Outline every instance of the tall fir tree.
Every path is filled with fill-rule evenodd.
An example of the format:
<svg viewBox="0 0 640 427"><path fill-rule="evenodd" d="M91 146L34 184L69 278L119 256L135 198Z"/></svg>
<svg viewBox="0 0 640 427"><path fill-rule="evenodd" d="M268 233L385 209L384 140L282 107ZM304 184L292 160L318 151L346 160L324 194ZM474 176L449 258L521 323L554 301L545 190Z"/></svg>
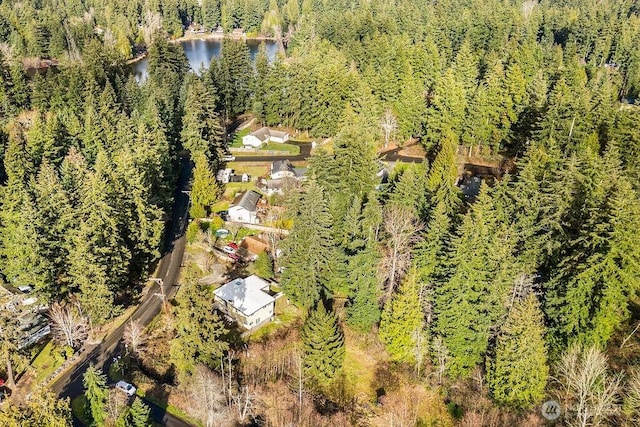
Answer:
<svg viewBox="0 0 640 427"><path fill-rule="evenodd" d="M381 317L379 332L379 336L393 360L411 364L416 363L416 347L419 343L418 335L423 333L424 322L421 297L415 271L411 271L401 285L398 292L386 306Z"/></svg>
<svg viewBox="0 0 640 427"><path fill-rule="evenodd" d="M127 425L131 427L146 427L150 425L150 409L140 398L136 397L133 402L130 408L129 412L127 416Z"/></svg>
<svg viewBox="0 0 640 427"><path fill-rule="evenodd" d="M283 290L294 303L305 309L309 309L319 300L324 289L332 289L332 283L336 278L336 250L332 235L333 220L324 197L324 191L315 180L310 180L294 205L295 212L293 228L289 237L283 244L285 269L281 278Z"/></svg>
<svg viewBox="0 0 640 427"><path fill-rule="evenodd" d="M483 184L480 194L472 208L464 217L458 231L458 236L453 240L451 252L447 265L449 272L447 281L436 288L434 309L436 333L441 336L451 355L451 359L448 368L451 375L466 377L481 362L487 350L491 331L506 312L506 301L511 286L518 272L514 256L515 246L509 224L505 224L500 218L486 184Z"/></svg>
<svg viewBox="0 0 640 427"><path fill-rule="evenodd" d="M496 354L487 361L487 380L491 394L498 403L517 409L528 409L544 397L546 385L549 378L549 367L547 363L547 351L544 337L545 333L543 315L535 295L531 294L524 299L515 303L501 328L493 352Z"/></svg>
<svg viewBox="0 0 640 427"><path fill-rule="evenodd" d="M107 401L108 393L106 376L91 364L84 373L83 377L84 393L87 403L90 417L94 426L100 426L104 425L107 419Z"/></svg>
<svg viewBox="0 0 640 427"><path fill-rule="evenodd" d="M347 323L360 332L368 332L380 319L380 313L379 300L381 296L381 284L376 273L377 267L380 261L380 255L378 250L373 244L369 244L365 249L350 258L349 263L349 284L351 288L351 295L350 304L347 309Z"/></svg>
<svg viewBox="0 0 640 427"><path fill-rule="evenodd" d="M198 363L211 367L217 366L219 359L229 346L222 338L227 333L222 320L213 309L212 303L195 279L184 285L184 289L176 307L175 336L171 342L170 352L172 361L176 367L180 380L184 380L193 373Z"/></svg>
<svg viewBox="0 0 640 427"><path fill-rule="evenodd" d="M301 332L302 346L304 353L304 364L306 373L321 387L328 385L342 367L345 355L345 348L344 337L339 327L336 315L331 311L327 311L321 300L315 309L311 311L304 324Z"/></svg>

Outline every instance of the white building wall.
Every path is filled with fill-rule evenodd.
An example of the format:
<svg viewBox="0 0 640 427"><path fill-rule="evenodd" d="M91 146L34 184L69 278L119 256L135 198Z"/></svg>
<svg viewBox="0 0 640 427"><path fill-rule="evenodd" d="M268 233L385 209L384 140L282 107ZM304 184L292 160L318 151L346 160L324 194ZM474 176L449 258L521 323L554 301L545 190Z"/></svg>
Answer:
<svg viewBox="0 0 640 427"><path fill-rule="evenodd" d="M279 171L274 173L270 175L271 179L281 179L286 177L295 178L295 173L289 170L285 170L287 171Z"/></svg>
<svg viewBox="0 0 640 427"><path fill-rule="evenodd" d="M248 146L252 147L257 148L261 147L263 143L258 138L253 135L245 135L247 136L243 136L242 141L244 146Z"/></svg>
<svg viewBox="0 0 640 427"><path fill-rule="evenodd" d="M272 302L257 311L253 314L247 318L245 323L243 326L248 329L250 329L260 324L261 323L271 319L274 313L274 303Z"/></svg>
<svg viewBox="0 0 640 427"><path fill-rule="evenodd" d="M289 139L289 135L287 134L283 137L270 136L269 141L277 143L284 143L288 141Z"/></svg>
<svg viewBox="0 0 640 427"><path fill-rule="evenodd" d="M255 212L251 212L240 206L233 206L228 209L228 217L230 221L235 222L240 222L253 224L257 224L258 222Z"/></svg>

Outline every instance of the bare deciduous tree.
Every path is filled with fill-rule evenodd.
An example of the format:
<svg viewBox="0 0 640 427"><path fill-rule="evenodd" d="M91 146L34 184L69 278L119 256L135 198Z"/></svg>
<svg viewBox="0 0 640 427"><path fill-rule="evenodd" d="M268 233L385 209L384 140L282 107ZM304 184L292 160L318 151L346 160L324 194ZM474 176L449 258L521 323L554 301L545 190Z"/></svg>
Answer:
<svg viewBox="0 0 640 427"><path fill-rule="evenodd" d="M153 40L153 37L155 33L162 30L162 17L159 13L150 11L148 10L144 17L144 24L142 27L143 37L146 45L150 46Z"/></svg>
<svg viewBox="0 0 640 427"><path fill-rule="evenodd" d="M432 345L432 350L434 357L434 362L436 366L436 371L435 371L437 383L442 385L443 378L446 371L447 363L449 359L449 353L447 348L444 342L441 337L438 336L433 339Z"/></svg>
<svg viewBox="0 0 640 427"><path fill-rule="evenodd" d="M189 388L191 392L191 400L192 408L197 416L204 421L207 427L213 427L221 423L228 416L222 382L218 376L207 368L199 365L194 374Z"/></svg>
<svg viewBox="0 0 640 427"><path fill-rule="evenodd" d="M111 389L108 394L107 401L106 410L108 415L108 419L115 425L116 421L121 416L122 412L127 406L127 396L123 393L115 389Z"/></svg>
<svg viewBox="0 0 640 427"><path fill-rule="evenodd" d="M640 425L640 370L636 369L631 374L626 386L624 403L625 408L628 413L629 419L633 425Z"/></svg>
<svg viewBox="0 0 640 427"><path fill-rule="evenodd" d="M49 313L49 317L51 321L51 329L53 338L60 344L76 349L80 347L87 338L89 329L88 320L85 316L82 316L77 307L69 305L65 306L56 303L51 306Z"/></svg>
<svg viewBox="0 0 640 427"><path fill-rule="evenodd" d="M560 362L557 369L563 393L561 400L565 409L565 419L568 426L583 427L601 425L619 413L619 408L617 404L622 379L621 375L611 374L608 367L607 357L596 347L583 348L579 346L574 346L565 353Z"/></svg>
<svg viewBox="0 0 640 427"><path fill-rule="evenodd" d="M387 148L390 138L397 128L397 120L394 114L391 109L386 109L383 116L381 124L384 134L384 147Z"/></svg>
<svg viewBox="0 0 640 427"><path fill-rule="evenodd" d="M240 421L244 423L247 418L254 415L254 407L257 396L249 390L248 386L241 387L236 393L232 393L232 403L234 408L235 406Z"/></svg>
<svg viewBox="0 0 640 427"><path fill-rule="evenodd" d="M423 227L410 209L400 206L394 205L385 208L383 215L384 228L388 236L383 258L380 263L379 268L380 279L386 285L385 300L389 300L393 294L395 288L409 268L411 264L411 250L413 246L419 239L418 233Z"/></svg>
<svg viewBox="0 0 640 427"><path fill-rule="evenodd" d="M123 337L126 346L134 355L139 356L143 352L147 342L148 338L143 327L138 320L130 320L125 327Z"/></svg>

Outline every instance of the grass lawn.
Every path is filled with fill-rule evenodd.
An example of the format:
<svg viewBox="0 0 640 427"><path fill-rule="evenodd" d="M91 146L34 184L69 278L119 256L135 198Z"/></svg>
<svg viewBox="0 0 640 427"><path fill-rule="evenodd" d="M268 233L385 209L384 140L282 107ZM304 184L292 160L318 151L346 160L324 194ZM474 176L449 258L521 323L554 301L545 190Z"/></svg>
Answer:
<svg viewBox="0 0 640 427"><path fill-rule="evenodd" d="M238 193L243 192L247 190L256 190L255 182L250 182L246 183L230 183L226 184L225 190L222 199L228 203L234 199Z"/></svg>
<svg viewBox="0 0 640 427"><path fill-rule="evenodd" d="M343 367L345 378L356 394L361 393L367 395L373 401L376 397L376 369L378 362L386 360L386 356L384 350L377 348L380 344L369 339L370 337L359 335L345 327L345 336L346 352Z"/></svg>
<svg viewBox="0 0 640 427"><path fill-rule="evenodd" d="M249 341L256 342L264 340L277 331L283 328L287 328L297 320L301 316L301 312L294 305L286 303L286 297L282 297L277 300L275 309L276 315L274 319L270 322L257 329L257 330L248 336Z"/></svg>
<svg viewBox="0 0 640 427"><path fill-rule="evenodd" d="M86 399L84 395L76 397L71 400L71 409L74 416L79 420L82 425L87 426L91 425L91 419L87 417L85 410L86 404Z"/></svg>
<svg viewBox="0 0 640 427"><path fill-rule="evenodd" d="M204 425L200 422L192 418L179 408L173 405L157 400L153 397L144 393L144 392L137 388L136 395L149 401L160 407L170 414L187 422L192 425L201 427Z"/></svg>
<svg viewBox="0 0 640 427"><path fill-rule="evenodd" d="M245 128L247 129L240 130L234 133L232 137L232 141L229 143L229 147L239 148L243 147L242 142L242 137L248 135L250 132L250 128Z"/></svg>
<svg viewBox="0 0 640 427"><path fill-rule="evenodd" d="M64 356L61 353L61 349L55 346L52 341L49 341L36 357L31 365L35 371L35 383L40 384L59 367L63 365L65 360Z"/></svg>
<svg viewBox="0 0 640 427"><path fill-rule="evenodd" d="M293 155L298 155L300 152L300 146L296 145L284 143L279 143L269 142L264 146L259 149L259 151L285 151Z"/></svg>
<svg viewBox="0 0 640 427"><path fill-rule="evenodd" d="M255 177L268 175L270 170L270 162L231 162L227 164L227 168L234 169L236 175L240 175L246 173L253 178Z"/></svg>
<svg viewBox="0 0 640 427"><path fill-rule="evenodd" d="M221 201L214 203L210 208L211 212L219 212L224 210L228 210L230 203L227 201Z"/></svg>

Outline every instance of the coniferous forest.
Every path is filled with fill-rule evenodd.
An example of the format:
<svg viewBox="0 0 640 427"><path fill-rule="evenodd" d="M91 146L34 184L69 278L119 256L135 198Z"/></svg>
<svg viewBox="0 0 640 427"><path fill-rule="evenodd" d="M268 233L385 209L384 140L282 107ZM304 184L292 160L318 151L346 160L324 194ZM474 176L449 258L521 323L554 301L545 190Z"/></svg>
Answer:
<svg viewBox="0 0 640 427"><path fill-rule="evenodd" d="M640 413L640 2L635 0L394 0L345 1L335 0L0 0L0 280L9 290L30 287L51 321L59 365L83 356L81 349L102 339L146 297L145 285L164 254L173 249L169 233L180 174L191 171L188 240L207 235L195 225L219 220L213 208L226 191L216 177L233 138L227 127L243 116L317 141L306 165L306 180L282 196L280 225L288 234L269 241L273 250L257 259L254 272L277 283L296 318L273 334L252 339L234 329L213 306L212 288L187 267L181 274L180 289L149 327L128 321L124 333L129 380L143 385L142 374L198 405L198 410L181 409L195 426L447 426L638 425ZM39 352L20 346L20 321L6 306L0 315L0 375L13 397L0 405L0 426L71 426L72 415L87 425L150 426L151 387L128 402L116 401L108 385L116 380L92 365L84 374L82 400L76 405L47 389L33 362ZM263 47L253 59L244 40L225 36L220 55L205 69L192 71L179 39L195 29L207 34L217 30L274 39L279 52L271 59ZM459 186L469 163L492 170L476 195L466 196ZM389 147L413 147L422 153L419 163L382 163ZM148 78L137 81L130 63L144 54L148 63ZM542 404L551 400L559 403L559 418ZM380 168L388 170L388 180L380 185Z"/></svg>

